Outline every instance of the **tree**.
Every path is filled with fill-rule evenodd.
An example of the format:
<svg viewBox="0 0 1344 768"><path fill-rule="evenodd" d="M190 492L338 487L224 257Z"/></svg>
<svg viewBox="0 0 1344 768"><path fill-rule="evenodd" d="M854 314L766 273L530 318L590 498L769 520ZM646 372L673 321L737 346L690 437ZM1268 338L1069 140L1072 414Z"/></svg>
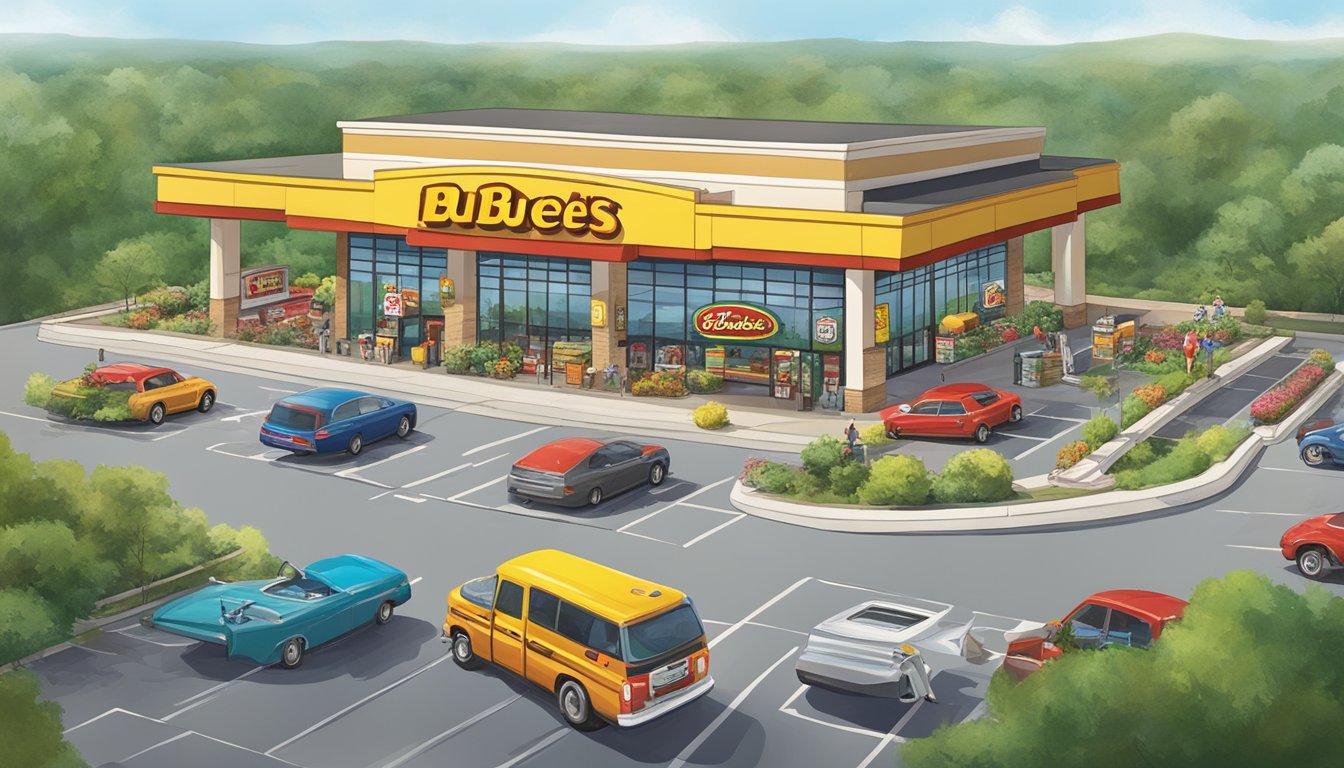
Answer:
<svg viewBox="0 0 1344 768"><path fill-rule="evenodd" d="M123 565L122 576L133 586L144 586L162 572L163 565L175 548L179 531L174 519L181 511L181 506L167 494L167 478L142 467L116 467L98 466L90 477L91 488L96 497L87 519L105 558Z"/></svg>
<svg viewBox="0 0 1344 768"><path fill-rule="evenodd" d="M1181 621L1168 626L1149 651L1114 646L1104 651L1070 651L1018 685L1000 673L989 687L986 718L939 730L902 748L901 759L912 768L971 766L978 768L1036 768L1049 765L1130 768L1137 766L1184 766L1191 768L1255 765L1327 766L1337 764L1339 725L1344 722L1344 667L1338 660L1338 638L1344 634L1344 600L1312 585L1303 594L1247 570L1199 584Z"/></svg>
<svg viewBox="0 0 1344 768"><path fill-rule="evenodd" d="M34 521L0 529L0 586L29 589L48 603L60 629L67 630L73 621L89 614L100 597L113 572L110 564L100 561L93 547L84 541L77 540L72 530L60 521Z"/></svg>
<svg viewBox="0 0 1344 768"><path fill-rule="evenodd" d="M16 671L0 677L0 744L4 744L4 755L7 764L29 768L87 768L87 764L72 745L63 739L61 707L53 702L39 701L40 690L36 678L26 671Z"/></svg>
<svg viewBox="0 0 1344 768"><path fill-rule="evenodd" d="M1344 216L1328 225L1320 235L1294 245L1289 252L1289 260L1297 266L1298 270L1324 292L1329 310L1337 315L1344 310Z"/></svg>
<svg viewBox="0 0 1344 768"><path fill-rule="evenodd" d="M0 664L16 660L59 641L64 634L57 621L41 597L26 589L0 587ZM0 716L0 729L4 728L4 718ZM0 676L1 685L6 676Z"/></svg>
<svg viewBox="0 0 1344 768"><path fill-rule="evenodd" d="M106 252L95 269L95 279L107 288L117 290L123 297L125 308L129 312L131 297L147 287L158 275L161 270L160 255L142 238L121 241L114 249Z"/></svg>

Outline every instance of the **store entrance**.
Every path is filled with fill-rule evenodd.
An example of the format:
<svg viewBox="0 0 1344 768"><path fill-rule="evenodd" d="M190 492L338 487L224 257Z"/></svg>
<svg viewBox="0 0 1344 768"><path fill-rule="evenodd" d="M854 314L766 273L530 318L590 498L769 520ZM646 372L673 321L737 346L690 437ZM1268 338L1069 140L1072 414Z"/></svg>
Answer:
<svg viewBox="0 0 1344 768"><path fill-rule="evenodd" d="M886 365L888 377L907 371L930 362L933 358L933 335L929 328L923 328L896 338L886 349Z"/></svg>

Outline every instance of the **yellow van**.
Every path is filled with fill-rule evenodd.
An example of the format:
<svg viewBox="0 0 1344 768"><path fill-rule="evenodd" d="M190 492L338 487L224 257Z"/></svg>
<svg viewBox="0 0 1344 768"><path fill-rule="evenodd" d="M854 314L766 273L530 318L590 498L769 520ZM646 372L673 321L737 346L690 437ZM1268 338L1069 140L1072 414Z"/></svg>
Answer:
<svg viewBox="0 0 1344 768"><path fill-rule="evenodd" d="M470 670L489 660L555 694L561 715L577 730L594 730L610 723L630 727L651 721L711 691L707 639L692 601L682 593L560 551L542 550L519 556L499 566L496 574L467 582L449 593L443 633L457 665Z"/></svg>

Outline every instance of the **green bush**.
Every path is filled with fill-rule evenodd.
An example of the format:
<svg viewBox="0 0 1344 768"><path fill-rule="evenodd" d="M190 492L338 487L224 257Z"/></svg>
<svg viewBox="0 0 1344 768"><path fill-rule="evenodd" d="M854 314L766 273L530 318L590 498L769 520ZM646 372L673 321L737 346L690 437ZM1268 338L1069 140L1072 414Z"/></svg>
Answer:
<svg viewBox="0 0 1344 768"><path fill-rule="evenodd" d="M1194 377L1186 374L1183 369L1165 374L1158 378L1155 383L1163 389L1169 399L1183 391L1194 382Z"/></svg>
<svg viewBox="0 0 1344 768"><path fill-rule="evenodd" d="M209 308L209 278L207 277L191 285L186 288L188 311L208 312Z"/></svg>
<svg viewBox="0 0 1344 768"><path fill-rule="evenodd" d="M1249 423L1242 422L1230 426L1216 425L1208 428L1196 438L1196 443L1200 451L1206 454L1213 463L1225 461L1239 445L1249 437L1251 429Z"/></svg>
<svg viewBox="0 0 1344 768"><path fill-rule="evenodd" d="M1267 314L1265 303L1259 299L1255 299L1247 303L1244 311L1243 318L1245 322L1259 326L1263 326L1266 320Z"/></svg>
<svg viewBox="0 0 1344 768"><path fill-rule="evenodd" d="M886 434L885 424L879 422L875 424L869 425L860 429L859 436L860 441L865 445L874 446L886 444L893 441Z"/></svg>
<svg viewBox="0 0 1344 768"><path fill-rule="evenodd" d="M38 408L47 409L51 399L51 391L58 384L53 378L40 372L33 372L29 376L25 384L23 399L26 404Z"/></svg>
<svg viewBox="0 0 1344 768"><path fill-rule="evenodd" d="M87 768L87 764L74 746L63 739L62 709L57 703L42 700L37 678L25 669L0 676L0 745L4 745L6 765L40 768ZM0 627L6 626L0 620Z"/></svg>
<svg viewBox="0 0 1344 768"><path fill-rule="evenodd" d="M1309 354L1307 362L1315 364L1322 368L1328 374L1333 371L1335 364L1332 356L1327 350L1317 348L1312 350Z"/></svg>
<svg viewBox="0 0 1344 768"><path fill-rule="evenodd" d="M450 345L444 349L442 363L448 373L457 374L464 374L471 370L472 362L473 344Z"/></svg>
<svg viewBox="0 0 1344 768"><path fill-rule="evenodd" d="M1081 386L1091 392L1100 400L1104 400L1115 394L1115 382L1112 377L1099 375L1084 375L1081 379Z"/></svg>
<svg viewBox="0 0 1344 768"><path fill-rule="evenodd" d="M211 327L211 323L208 317L184 315L158 320L155 326L158 330L198 335L209 335Z"/></svg>
<svg viewBox="0 0 1344 768"><path fill-rule="evenodd" d="M1013 496L1013 476L1011 467L1006 459L996 451L989 449L974 449L953 456L934 480L933 495L936 501L947 504L1003 501Z"/></svg>
<svg viewBox="0 0 1344 768"><path fill-rule="evenodd" d="M848 460L845 453L847 447L846 443L831 435L822 435L803 448L801 452L801 458L804 469L815 477L823 480L829 477L831 469L840 465Z"/></svg>
<svg viewBox="0 0 1344 768"><path fill-rule="evenodd" d="M686 384L690 392L702 394L715 393L722 389L723 377L701 369L690 369L686 375Z"/></svg>
<svg viewBox="0 0 1344 768"><path fill-rule="evenodd" d="M1149 438L1128 449L1112 466L1111 473L1117 473L1121 471L1137 469L1146 466L1154 461L1161 455L1155 445L1158 440L1165 444L1171 442L1158 438Z"/></svg>
<svg viewBox="0 0 1344 768"><path fill-rule="evenodd" d="M932 479L921 459L903 454L883 456L872 464L868 478L857 490L859 499L863 504L877 506L921 505L927 502L932 484Z"/></svg>
<svg viewBox="0 0 1344 768"><path fill-rule="evenodd" d="M830 471L828 477L828 486L832 493L847 500L851 500L855 498L860 488L868 479L870 475L870 467L860 462L850 462L834 467Z"/></svg>
<svg viewBox="0 0 1344 768"><path fill-rule="evenodd" d="M708 430L715 430L720 429L729 424L729 415L726 406L716 401L710 401L694 409L692 413L692 418L697 427Z"/></svg>
<svg viewBox="0 0 1344 768"><path fill-rule="evenodd" d="M522 369L522 348L517 344L513 342L505 342L501 348L501 357L508 360L513 371L516 372Z"/></svg>
<svg viewBox="0 0 1344 768"><path fill-rule="evenodd" d="M1210 456L1202 451L1194 438L1183 438L1165 455L1158 458L1146 466L1136 469L1125 470L1115 474L1115 487L1119 489L1130 490L1168 484L1195 477L1208 469L1212 462Z"/></svg>
<svg viewBox="0 0 1344 768"><path fill-rule="evenodd" d="M1026 304L1021 313L1012 319L1013 325L1023 337L1030 335L1035 327L1039 326L1042 331L1049 332L1060 331L1063 327L1063 311L1052 303L1043 301L1033 301Z"/></svg>
<svg viewBox="0 0 1344 768"><path fill-rule="evenodd" d="M290 280L290 284L295 287L310 289L317 289L321 284L322 280L315 273L309 272L302 275L295 277Z"/></svg>
<svg viewBox="0 0 1344 768"><path fill-rule="evenodd" d="M471 361L470 370L478 375L484 376L489 375L494 371L495 365L500 359L500 352L498 346L492 342L484 342L471 349L470 356Z"/></svg>
<svg viewBox="0 0 1344 768"><path fill-rule="evenodd" d="M139 304L158 307L160 317L165 317L182 314L191 309L191 298L187 289L161 287L150 290L138 298Z"/></svg>
<svg viewBox="0 0 1344 768"><path fill-rule="evenodd" d="M1095 450L1101 446L1115 438L1119 430L1114 420L1107 413L1098 413L1082 426L1082 432L1083 440L1091 450Z"/></svg>
<svg viewBox="0 0 1344 768"><path fill-rule="evenodd" d="M1126 429L1147 415L1150 411L1148 404L1136 395L1131 394L1126 396L1122 402L1122 416L1121 429Z"/></svg>
<svg viewBox="0 0 1344 768"><path fill-rule="evenodd" d="M31 590L14 587L0 588L0 663L20 659L63 640L68 625L62 626L60 619L44 599ZM4 728L4 721L0 718L0 731Z"/></svg>
<svg viewBox="0 0 1344 768"><path fill-rule="evenodd" d="M801 479L805 474L797 468L774 462L768 462L753 469L750 475L750 480L753 485L764 492L777 495L789 495L799 488Z"/></svg>

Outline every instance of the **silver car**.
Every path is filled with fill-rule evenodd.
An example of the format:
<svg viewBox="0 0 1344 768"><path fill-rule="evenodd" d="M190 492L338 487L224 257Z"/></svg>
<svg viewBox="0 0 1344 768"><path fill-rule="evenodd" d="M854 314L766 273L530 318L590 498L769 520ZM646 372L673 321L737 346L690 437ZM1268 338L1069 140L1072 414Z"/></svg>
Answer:
<svg viewBox="0 0 1344 768"><path fill-rule="evenodd" d="M604 441L590 438L567 438L550 443L535 450L517 461L511 469L507 482L508 492L530 499L567 506L598 505L603 499L642 484L659 485L666 479L670 466L670 455L662 446L640 444L625 440Z"/></svg>
<svg viewBox="0 0 1344 768"><path fill-rule="evenodd" d="M985 655L983 643L971 633L975 618L971 612L958 612L950 605L902 597L899 602L871 601L859 604L820 623L812 631L796 664L796 674L801 683L842 692L897 699L909 703L921 699L936 700L931 683L934 670L926 661L926 657L958 657L977 661Z"/></svg>

